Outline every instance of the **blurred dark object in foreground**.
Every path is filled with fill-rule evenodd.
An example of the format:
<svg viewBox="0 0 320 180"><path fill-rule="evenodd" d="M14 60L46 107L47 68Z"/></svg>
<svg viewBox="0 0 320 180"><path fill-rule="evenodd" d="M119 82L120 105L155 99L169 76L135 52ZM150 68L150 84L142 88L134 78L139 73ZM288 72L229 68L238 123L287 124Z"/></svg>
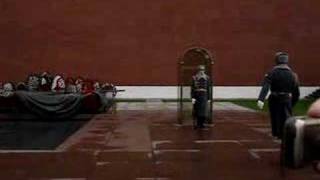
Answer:
<svg viewBox="0 0 320 180"><path fill-rule="evenodd" d="M292 118L287 121L285 127L283 140L282 145L282 162L285 167L294 168L300 168L313 163L316 167L320 158L320 119L315 119L303 117L298 117L296 118Z"/></svg>
<svg viewBox="0 0 320 180"><path fill-rule="evenodd" d="M314 100L320 98L320 89L318 89L314 91L305 97L305 99L310 100Z"/></svg>

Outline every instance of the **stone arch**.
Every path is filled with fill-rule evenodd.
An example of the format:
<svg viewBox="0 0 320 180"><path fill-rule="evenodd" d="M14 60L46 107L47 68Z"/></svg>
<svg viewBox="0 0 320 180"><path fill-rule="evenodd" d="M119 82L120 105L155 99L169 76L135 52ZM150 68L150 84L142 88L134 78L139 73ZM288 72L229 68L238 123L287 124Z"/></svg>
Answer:
<svg viewBox="0 0 320 180"><path fill-rule="evenodd" d="M192 81L192 77L197 71L197 67L200 65L205 65L207 74L212 78L212 67L214 63L214 59L210 51L204 48L200 47L191 47L184 51L183 55L179 58L178 67L178 118L179 123L183 123L184 120L190 119L191 115L190 100L190 92L191 88L190 88ZM212 123L212 101L210 102L208 113L209 113L208 117L208 123Z"/></svg>

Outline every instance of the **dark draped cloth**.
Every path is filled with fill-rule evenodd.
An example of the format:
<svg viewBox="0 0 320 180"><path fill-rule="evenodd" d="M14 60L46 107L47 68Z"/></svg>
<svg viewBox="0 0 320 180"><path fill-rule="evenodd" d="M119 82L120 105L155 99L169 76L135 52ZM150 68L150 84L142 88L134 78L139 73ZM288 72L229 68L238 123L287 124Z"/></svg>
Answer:
<svg viewBox="0 0 320 180"><path fill-rule="evenodd" d="M13 96L5 98L11 99L15 105L15 107L18 111L18 112L34 114L38 117L46 119L63 119L70 118L79 113L94 113L103 111L107 107L111 105L112 100L108 99L102 94L98 92L91 93L86 95L74 93L69 94L46 92L36 92L20 91L16 91Z"/></svg>

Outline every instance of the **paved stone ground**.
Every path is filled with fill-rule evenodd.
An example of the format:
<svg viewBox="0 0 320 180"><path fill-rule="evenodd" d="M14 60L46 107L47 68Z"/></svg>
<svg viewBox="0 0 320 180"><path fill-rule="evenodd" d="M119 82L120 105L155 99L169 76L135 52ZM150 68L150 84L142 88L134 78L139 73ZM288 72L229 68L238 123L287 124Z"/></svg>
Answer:
<svg viewBox="0 0 320 180"><path fill-rule="evenodd" d="M307 180L320 179L320 175L315 173L310 167L294 171L280 169L279 162L279 142L273 140L270 136L270 129L267 115L241 109L231 109L238 106L221 104L228 108L215 109L218 105L214 107L214 125L206 130L193 130L189 120L182 125L177 124L176 110L172 109L175 105L171 103L165 104L157 102L138 103L137 107L130 103L117 104L119 109L109 113L96 115L89 123L53 151L0 151L0 178L6 180L17 179L26 180L107 180L204 180L246 180L250 179L269 180L287 179L292 180Z"/></svg>
<svg viewBox="0 0 320 180"><path fill-rule="evenodd" d="M177 103L175 102L163 102L155 100L150 100L152 101L142 102L136 102L132 103L126 102L121 102L117 103L116 109L119 110L158 110L159 108L163 110L165 109L168 110L177 110ZM213 105L213 110L222 110L241 111L247 111L254 112L254 110L248 109L248 108L237 105L230 102L214 102ZM190 109L191 111L192 107L192 104L190 103L185 103L186 108Z"/></svg>

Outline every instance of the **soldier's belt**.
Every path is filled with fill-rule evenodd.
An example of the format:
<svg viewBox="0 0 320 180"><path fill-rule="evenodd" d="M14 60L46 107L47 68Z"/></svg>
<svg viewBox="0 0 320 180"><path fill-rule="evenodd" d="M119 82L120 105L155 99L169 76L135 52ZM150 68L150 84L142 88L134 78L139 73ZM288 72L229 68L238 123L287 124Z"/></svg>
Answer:
<svg viewBox="0 0 320 180"><path fill-rule="evenodd" d="M285 92L271 92L271 95L276 96L287 96L291 97L293 95L291 93Z"/></svg>
<svg viewBox="0 0 320 180"><path fill-rule="evenodd" d="M196 92L207 92L207 89L195 89Z"/></svg>

